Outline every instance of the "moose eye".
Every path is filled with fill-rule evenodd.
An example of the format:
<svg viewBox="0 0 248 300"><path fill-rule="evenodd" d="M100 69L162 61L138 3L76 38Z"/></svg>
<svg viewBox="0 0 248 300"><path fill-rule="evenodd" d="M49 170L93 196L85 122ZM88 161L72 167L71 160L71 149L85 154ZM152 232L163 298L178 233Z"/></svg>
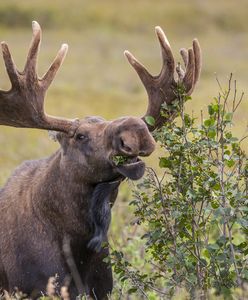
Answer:
<svg viewBox="0 0 248 300"><path fill-rule="evenodd" d="M76 137L77 140L82 140L80 141L87 139L87 136L83 134L77 134Z"/></svg>

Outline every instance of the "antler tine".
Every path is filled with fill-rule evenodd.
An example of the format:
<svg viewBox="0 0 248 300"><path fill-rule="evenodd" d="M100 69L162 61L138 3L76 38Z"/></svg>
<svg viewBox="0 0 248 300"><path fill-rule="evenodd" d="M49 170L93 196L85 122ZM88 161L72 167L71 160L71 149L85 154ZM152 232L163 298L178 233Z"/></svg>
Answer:
<svg viewBox="0 0 248 300"><path fill-rule="evenodd" d="M153 77L147 70L144 66L144 65L139 62L128 50L125 50L124 53L129 62L136 71L144 86L147 90L147 88L150 84L151 80L152 82Z"/></svg>
<svg viewBox="0 0 248 300"><path fill-rule="evenodd" d="M32 75L36 76L36 71L37 59L39 51L41 39L42 32L39 24L35 21L33 21L32 24L33 35L30 46L24 70L25 74L27 72L31 72L32 74Z"/></svg>
<svg viewBox="0 0 248 300"><path fill-rule="evenodd" d="M185 71L184 70L181 66L180 62L179 61L176 67L176 71L178 75L178 82L181 82L179 83L183 82L183 79L185 75Z"/></svg>
<svg viewBox="0 0 248 300"><path fill-rule="evenodd" d="M25 71L20 73L17 69L12 58L8 47L6 43L2 42L3 57L8 75L10 79L12 86L11 90L7 92L3 91L0 91L0 124L9 126L35 128L60 131L73 135L78 125L77 120L71 120L54 117L47 115L44 111L44 101L45 93L55 76L64 59L68 49L67 45L63 44L56 57L42 79L39 79L36 70L37 60L41 38L41 28L37 22L33 21L32 25L33 35L24 70Z"/></svg>
<svg viewBox="0 0 248 300"><path fill-rule="evenodd" d="M166 36L160 26L156 26L155 29L160 45L163 62L162 71L161 69L160 77L161 77L166 80L170 77L173 78L174 74L175 67L175 63L174 59L169 42Z"/></svg>
<svg viewBox="0 0 248 300"><path fill-rule="evenodd" d="M54 60L50 66L48 70L43 76L41 79L41 83L43 87L45 90L49 87L53 80L58 70L62 64L65 58L68 51L68 45L66 44L62 44L62 45L56 56Z"/></svg>
<svg viewBox="0 0 248 300"><path fill-rule="evenodd" d="M183 79L185 75L185 71L182 67L179 61L176 68L176 71L178 75L178 80L181 84L183 81ZM182 57L184 64L185 69L187 68L188 62L188 52L185 48L181 48L183 49L180 49L180 53Z"/></svg>
<svg viewBox="0 0 248 300"><path fill-rule="evenodd" d="M7 73L13 88L14 87L17 86L19 81L18 78L18 73L17 69L10 52L7 44L5 43L7 42L1 42L2 52L3 57Z"/></svg>
<svg viewBox="0 0 248 300"><path fill-rule="evenodd" d="M180 53L182 57L184 63L185 69L187 67L188 63L188 52L185 48L181 48L183 49L180 49Z"/></svg>
<svg viewBox="0 0 248 300"><path fill-rule="evenodd" d="M189 48L191 49L188 49L188 63L186 69L185 75L183 79L183 83L185 87L185 90L187 94L190 94L191 91L194 86L195 72L195 62L193 49Z"/></svg>
<svg viewBox="0 0 248 300"><path fill-rule="evenodd" d="M179 79L175 80L175 60L174 60L170 45L162 29L158 25L155 30L157 36L160 44L163 62L161 71L158 76L152 76L143 65L139 63L137 59L132 56L129 52L125 51L125 53L130 63L134 68L138 74L146 89L149 99L147 112L142 119L146 121L146 116L151 116L154 118L155 122L154 126L148 125L149 129L153 130L162 126L168 118L175 115L170 109L162 116L160 112L163 103L170 105L176 100L177 94L175 91L178 83L182 83L188 96L193 92L195 85L199 78L201 69L201 55L200 46L196 38L193 42L193 49L187 50L183 48L180 52L185 66L185 73L180 64L176 67L176 71Z"/></svg>
<svg viewBox="0 0 248 300"><path fill-rule="evenodd" d="M199 43L197 39L194 39L193 42L193 48L195 60L195 77L194 84L196 84L196 83L199 79L201 71L201 64L202 66L201 57L201 49Z"/></svg>

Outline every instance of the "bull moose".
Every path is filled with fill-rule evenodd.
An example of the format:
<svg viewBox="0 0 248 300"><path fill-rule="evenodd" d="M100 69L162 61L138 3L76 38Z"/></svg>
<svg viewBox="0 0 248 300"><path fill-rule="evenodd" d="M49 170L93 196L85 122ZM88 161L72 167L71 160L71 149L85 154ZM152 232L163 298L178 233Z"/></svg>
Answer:
<svg viewBox="0 0 248 300"><path fill-rule="evenodd" d="M166 123L166 114L160 114L161 106L165 102L168 106L176 100L175 89L179 81L183 85L187 94L191 94L200 75L201 63L201 54L198 41L194 39L192 48L180 50L186 70L176 66L168 40L159 26L155 29L161 48L163 64L159 76L152 76L140 62L128 51L124 52L129 62L136 71L146 89L149 99L147 112L143 118L133 117L123 117L109 122L99 117L88 117L81 120L72 120L50 116L45 113L43 105L46 91L53 80L67 52L67 45L63 44L51 66L42 78L38 77L36 68L41 36L41 30L39 24L33 21L33 36L23 72L18 71L6 43L2 42L3 59L12 86L9 91L0 91L0 125L51 130L56 132L56 138L60 144L60 148L48 158L24 162L14 172L0 192L0 287L11 292L16 286L32 298L37 297L41 291L45 291L48 278L58 273L58 281L62 286L67 279L72 299L79 293L89 295L96 299L106 299L113 286L111 269L103 259L108 256L107 233L110 221L110 209L116 199L120 183L126 178L136 180L144 176L145 164L139 157L148 156L154 151L155 143L150 132ZM155 121L154 126L146 124L146 116L152 116ZM126 158L122 164L115 163L116 155ZM71 260L76 268L72 269Z"/></svg>

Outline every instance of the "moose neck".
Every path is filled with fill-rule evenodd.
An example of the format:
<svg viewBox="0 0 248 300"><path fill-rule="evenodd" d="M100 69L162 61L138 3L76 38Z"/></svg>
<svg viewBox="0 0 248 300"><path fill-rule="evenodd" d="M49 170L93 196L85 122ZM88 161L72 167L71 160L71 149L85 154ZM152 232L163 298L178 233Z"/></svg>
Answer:
<svg viewBox="0 0 248 300"><path fill-rule="evenodd" d="M89 204L94 190L94 186L84 181L78 179L78 175L70 171L70 168L64 164L61 150L59 150L54 154L43 161L43 165L40 171L40 178L35 193L38 201L34 204L39 206L36 210L46 215L46 219L49 219L52 224L63 234L65 232L88 232L90 227L89 224L89 217L87 212L89 211ZM44 167L46 170L44 173Z"/></svg>

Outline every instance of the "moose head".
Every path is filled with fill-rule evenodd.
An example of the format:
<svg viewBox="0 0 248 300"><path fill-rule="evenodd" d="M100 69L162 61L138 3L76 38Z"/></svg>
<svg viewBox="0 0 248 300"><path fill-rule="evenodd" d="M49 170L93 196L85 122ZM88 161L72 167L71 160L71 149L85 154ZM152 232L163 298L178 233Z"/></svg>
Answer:
<svg viewBox="0 0 248 300"><path fill-rule="evenodd" d="M23 163L0 191L0 286L11 291L16 287L29 294L44 290L47 278L58 273L62 284L68 275L72 277L71 292L75 297L79 291L101 299L106 299L107 294L111 292L113 283L111 270L103 260L108 254L108 247L102 248L102 241L107 241L107 233L111 214L110 209L117 196L119 184L125 178L136 180L143 176L146 167L140 157L149 155L154 151L155 143L151 133L155 128L159 128L167 121L166 114L160 114L161 107L165 102L169 107L177 98L175 91L179 83L183 85L187 94L191 94L200 75L201 61L200 47L197 40L193 40L193 47L187 50L182 48L181 53L185 67L184 71L180 66L176 66L169 43L160 27L156 27L156 32L161 48L163 64L159 75L153 77L140 62L128 51L123 52L137 73L145 87L148 95L148 110L142 118L134 117L123 117L109 122L99 117L88 117L81 120L70 120L47 115L44 111L44 98L47 90L54 78L67 52L67 45L63 44L52 64L42 78L38 77L36 68L42 30L37 22L33 22L33 37L24 70L20 72L15 65L6 42L2 43L3 56L7 72L12 86L10 91L0 91L0 125L43 129L55 131L55 135L61 146L59 150L48 158ZM146 123L147 115L154 118L154 127ZM64 251L65 240L68 250ZM68 259L67 252L72 253Z"/></svg>

